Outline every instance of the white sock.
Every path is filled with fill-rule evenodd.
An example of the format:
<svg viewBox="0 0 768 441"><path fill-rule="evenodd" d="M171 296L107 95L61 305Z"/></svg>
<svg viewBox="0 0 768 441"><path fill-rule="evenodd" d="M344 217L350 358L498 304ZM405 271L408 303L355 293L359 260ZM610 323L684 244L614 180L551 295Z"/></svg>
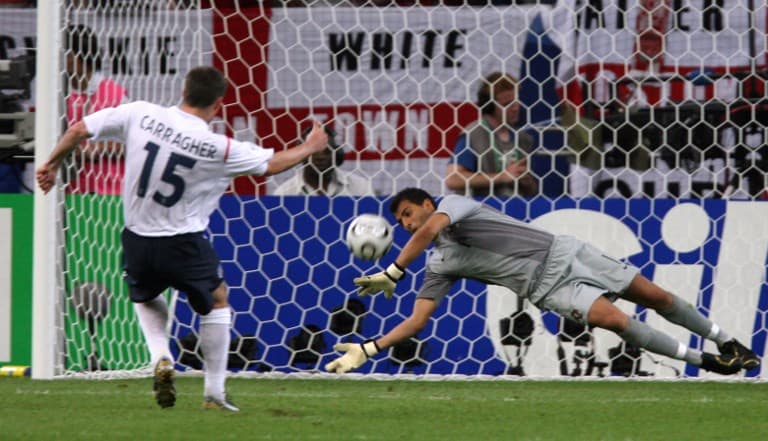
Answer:
<svg viewBox="0 0 768 441"><path fill-rule="evenodd" d="M169 339L166 333L166 326L168 318L168 308L164 297L160 295L155 298L145 303L134 303L134 310L137 316L147 344L150 352L152 366L154 366L160 358L165 356L173 360L169 347Z"/></svg>
<svg viewBox="0 0 768 441"><path fill-rule="evenodd" d="M710 330L710 334L705 337L714 341L718 347L721 346L732 338L729 334L724 331L717 325L713 324Z"/></svg>
<svg viewBox="0 0 768 441"><path fill-rule="evenodd" d="M201 316L200 335L200 344L204 360L204 395L223 400L225 393L225 384L227 369L227 364L230 342L231 313L230 307L213 309L208 315Z"/></svg>

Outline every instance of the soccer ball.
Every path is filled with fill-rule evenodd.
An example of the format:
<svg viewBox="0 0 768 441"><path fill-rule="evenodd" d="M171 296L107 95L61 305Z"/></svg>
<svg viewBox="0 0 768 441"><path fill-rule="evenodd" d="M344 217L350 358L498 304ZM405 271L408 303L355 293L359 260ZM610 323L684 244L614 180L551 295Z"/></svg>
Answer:
<svg viewBox="0 0 768 441"><path fill-rule="evenodd" d="M383 217L372 214L362 214L354 219L347 230L346 238L346 242L351 252L357 257L364 260L374 260L379 258L388 252L393 242L392 227L388 221Z"/></svg>

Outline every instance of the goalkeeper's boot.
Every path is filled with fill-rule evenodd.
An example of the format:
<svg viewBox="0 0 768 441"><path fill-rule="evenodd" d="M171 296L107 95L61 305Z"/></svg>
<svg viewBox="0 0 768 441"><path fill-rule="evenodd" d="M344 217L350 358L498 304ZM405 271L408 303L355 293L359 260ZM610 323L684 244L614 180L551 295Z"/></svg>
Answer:
<svg viewBox="0 0 768 441"><path fill-rule="evenodd" d="M165 408L174 406L176 399L176 391L174 383L174 378L175 374L173 361L167 357L162 357L157 363L154 369L154 383L153 388L155 399L158 404L161 408Z"/></svg>
<svg viewBox="0 0 768 441"><path fill-rule="evenodd" d="M204 401L202 407L204 409L217 409L232 412L239 412L240 410L231 400L227 393L223 398L224 399L219 399L209 396L204 397Z"/></svg>
<svg viewBox="0 0 768 441"><path fill-rule="evenodd" d="M719 348L721 354L736 357L740 357L744 370L751 370L759 367L761 363L760 358L752 351L735 339L731 339L723 344Z"/></svg>
<svg viewBox="0 0 768 441"><path fill-rule="evenodd" d="M742 369L743 365L740 357L722 354L721 355L717 355L709 353L702 353L702 361L701 368L708 371L724 375L729 375L738 373Z"/></svg>

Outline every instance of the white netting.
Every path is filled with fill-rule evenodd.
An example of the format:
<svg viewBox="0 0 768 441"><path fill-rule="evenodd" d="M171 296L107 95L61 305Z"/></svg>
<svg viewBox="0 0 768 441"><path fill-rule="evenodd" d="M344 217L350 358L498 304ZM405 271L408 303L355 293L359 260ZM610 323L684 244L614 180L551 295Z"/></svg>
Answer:
<svg viewBox="0 0 768 441"><path fill-rule="evenodd" d="M762 353L765 345L767 225L765 127L766 7L758 2L640 0L593 2L575 0L522 5L422 5L352 6L345 2L311 2L313 7L246 6L237 2L156 2L140 9L118 1L78 5L63 1L61 57L72 53L70 25L92 29L104 78L116 83L101 90L110 105L123 98L176 105L187 68L209 63L221 69L231 81L221 119L213 127L236 138L279 149L294 143L309 118L317 118L333 128L346 154L340 170L372 180L374 193L360 196L271 196L277 187L294 177L294 170L270 179L238 178L212 218L209 234L220 256L235 313L231 368L262 372L312 372L331 359L333 343L380 336L409 315L423 272L423 257L412 265L412 274L399 284L394 300L356 298L351 278L387 265L408 237L397 228L394 248L378 265L355 260L342 242L346 226L356 214L371 212L389 216L387 195L417 185L438 196L450 193L445 180L453 149L464 126L478 119L478 89L484 76L499 70L519 79L520 120L514 136L530 137L529 170L538 183L536 197L490 197L485 200L510 214L558 232L576 235L640 267L644 274L697 306L733 335ZM564 376L609 375L697 376L699 370L676 361L627 350L608 332L591 333L520 301L506 290L469 281L458 284L423 333L360 368L365 373ZM93 181L67 185L61 219L59 375L95 369L139 371L149 359L121 279L119 237L121 218L119 199L97 186L111 182L120 159L110 150L99 158L81 158L70 167ZM195 353L197 321L182 295L174 306L173 350L182 366L200 367ZM697 348L715 349L691 334L625 302L621 308ZM72 96L78 74L62 71L62 97ZM34 22L34 11L14 10L20 21ZM85 95L83 106L95 106L97 88ZM68 119L61 102L61 127Z"/></svg>

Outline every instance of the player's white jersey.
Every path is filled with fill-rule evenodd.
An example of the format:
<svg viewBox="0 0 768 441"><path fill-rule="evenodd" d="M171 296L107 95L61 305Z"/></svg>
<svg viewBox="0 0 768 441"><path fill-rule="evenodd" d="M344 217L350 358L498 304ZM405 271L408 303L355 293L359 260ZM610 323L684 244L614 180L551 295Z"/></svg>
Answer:
<svg viewBox="0 0 768 441"><path fill-rule="evenodd" d="M93 139L119 141L125 145L125 171L122 193L126 228L142 236L166 236L206 230L210 216L233 177L242 174L263 175L275 151L251 143L241 142L210 131L205 121L174 106L169 108L141 101L99 111L87 116L83 120Z"/></svg>

